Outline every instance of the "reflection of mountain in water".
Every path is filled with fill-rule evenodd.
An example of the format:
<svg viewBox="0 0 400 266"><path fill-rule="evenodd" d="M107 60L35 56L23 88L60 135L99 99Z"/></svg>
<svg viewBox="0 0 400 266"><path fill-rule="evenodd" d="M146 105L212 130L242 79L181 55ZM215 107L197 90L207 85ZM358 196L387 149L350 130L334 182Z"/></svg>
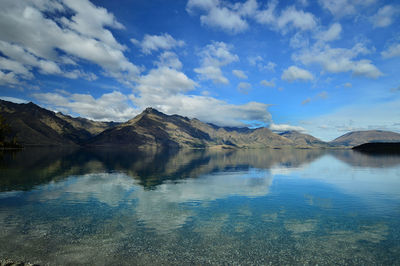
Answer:
<svg viewBox="0 0 400 266"><path fill-rule="evenodd" d="M400 164L400 156L392 155L388 155L376 154L378 155L361 153L356 151L350 150L333 150L328 153L331 154L336 158L354 167L359 167L380 168L393 167Z"/></svg>
<svg viewBox="0 0 400 266"><path fill-rule="evenodd" d="M297 167L303 164L309 163L324 154L327 151L315 149L311 150L299 149L254 149L232 150L180 150L169 153L143 152L115 149L99 149L91 150L81 149L34 148L12 153L3 153L0 159L0 191L15 190L28 190L37 185L59 180L72 175L78 175L107 172L123 172L134 178L145 188L151 188L168 180L174 180L190 178L195 178L201 175L217 172L230 170L234 171L247 170L251 168L268 169L277 165L287 168Z"/></svg>
<svg viewBox="0 0 400 266"><path fill-rule="evenodd" d="M302 165L307 164L326 154L331 154L336 158L352 166L365 167L388 167L400 164L400 157L388 156L372 156L347 150L299 149L251 149L229 150L183 150L159 153L155 152L141 152L117 149L76 149L39 148L35 149L28 149L18 152L3 152L0 156L0 191L15 190L28 190L37 185L59 180L72 175L80 175L93 173L114 172L123 172L137 180L139 184L149 189L161 184L168 180L176 180L190 178L196 178L201 175L229 170L234 171L247 170L251 168L268 169L276 167L283 168L296 168Z"/></svg>

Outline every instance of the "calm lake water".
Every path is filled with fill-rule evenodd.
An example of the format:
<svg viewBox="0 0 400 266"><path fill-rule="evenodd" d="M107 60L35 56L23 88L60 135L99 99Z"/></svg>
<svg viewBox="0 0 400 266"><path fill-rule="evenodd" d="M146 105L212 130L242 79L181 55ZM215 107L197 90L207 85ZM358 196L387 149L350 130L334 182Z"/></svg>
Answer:
<svg viewBox="0 0 400 266"><path fill-rule="evenodd" d="M28 261L45 265L88 264L92 265L223 264L271 264L275 265L316 264L400 265L400 156L370 156L347 150L330 151L320 150L261 150L191 151L185 150L159 154L118 150L74 150L41 148L0 154L0 258Z"/></svg>

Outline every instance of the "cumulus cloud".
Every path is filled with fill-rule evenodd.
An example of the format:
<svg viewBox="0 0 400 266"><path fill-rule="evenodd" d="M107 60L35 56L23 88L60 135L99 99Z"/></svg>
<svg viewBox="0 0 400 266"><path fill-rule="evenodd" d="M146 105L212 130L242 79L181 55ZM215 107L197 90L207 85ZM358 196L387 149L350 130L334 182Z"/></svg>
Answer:
<svg viewBox="0 0 400 266"><path fill-rule="evenodd" d="M260 84L267 87L274 87L276 86L274 81L273 80L269 81L265 80L261 80L263 81L260 81Z"/></svg>
<svg viewBox="0 0 400 266"><path fill-rule="evenodd" d="M309 30L313 30L317 25L317 20L313 14L301 10L297 10L294 6L290 6L281 11L280 14L277 14L276 7L278 3L277 1L270 1L268 4L266 9L259 10L255 15L255 18L258 23L267 25L271 27L276 30L280 31L281 33L285 33L292 28L303 31Z"/></svg>
<svg viewBox="0 0 400 266"><path fill-rule="evenodd" d="M296 66L290 66L288 69L284 70L284 71L281 77L284 80L291 82L298 80L306 81L310 81L314 79L313 75L308 71L304 69L302 69Z"/></svg>
<svg viewBox="0 0 400 266"><path fill-rule="evenodd" d="M270 61L266 63L264 63L264 59L260 56L259 55L257 56L251 56L247 58L248 61L251 66L255 66L261 71L266 70L274 72L275 71L276 63Z"/></svg>
<svg viewBox="0 0 400 266"><path fill-rule="evenodd" d="M315 36L315 38L321 41L328 42L335 40L340 38L340 35L342 31L342 28L340 24L338 23L334 23L325 31L318 32Z"/></svg>
<svg viewBox="0 0 400 266"><path fill-rule="evenodd" d="M132 82L140 74L140 69L129 61L123 53L127 48L117 42L108 28L122 29L123 27L110 12L103 8L95 6L87 0L77 1L68 0L61 2L52 0L34 1L20 1L4 0L2 4L0 19L0 27L2 31L0 38L1 42L0 46L2 57L8 60L17 62L25 67L30 74L12 72L16 80L32 78L34 68L44 74L54 74L61 75L71 78L84 77L92 80L94 76L79 69L76 63L77 60L84 60L98 65L103 69L105 74L126 83Z"/></svg>
<svg viewBox="0 0 400 266"><path fill-rule="evenodd" d="M150 54L154 51L163 50L168 50L172 49L176 47L181 47L185 45L185 42L181 40L176 40L170 35L166 33L162 34L164 35L148 35L146 34L141 42L137 41L139 40L131 39L132 43L140 47L142 52L146 54Z"/></svg>
<svg viewBox="0 0 400 266"><path fill-rule="evenodd" d="M238 78L242 79L246 79L248 78L247 76L243 71L239 70L232 70L232 73Z"/></svg>
<svg viewBox="0 0 400 266"><path fill-rule="evenodd" d="M15 86L19 84L20 84L20 82L16 76L15 73L11 72L9 72L7 73L0 70L0 85L4 85Z"/></svg>
<svg viewBox="0 0 400 266"><path fill-rule="evenodd" d="M249 28L249 24L248 20L252 19L261 24L270 26L273 29L285 33L291 28L299 30L310 30L315 28L317 24L316 19L311 13L298 10L293 6L290 6L281 11L280 13L276 11L277 1L270 1L265 9L260 9L257 0L248 0L245 2L239 2L232 4L226 1L214 0L203 1L195 0L189 0L186 9L190 14L194 14L197 11L201 13L200 18L202 25L204 25L220 29L233 34L243 32Z"/></svg>
<svg viewBox="0 0 400 266"><path fill-rule="evenodd" d="M386 27L390 25L394 22L394 16L398 14L400 10L397 6L389 5L385 5L385 6L380 8L375 15L371 17L371 21L374 27L374 28L381 27Z"/></svg>
<svg viewBox="0 0 400 266"><path fill-rule="evenodd" d="M257 8L257 4L256 0L249 0L244 3L238 3L231 5L222 1L216 0L201 1L197 0L189 0L187 4L186 9L189 13L194 13L196 10L204 14L200 16L201 24L212 27L218 28L230 33L237 33L245 31L249 27L247 22L246 17L254 13Z"/></svg>
<svg viewBox="0 0 400 266"><path fill-rule="evenodd" d="M333 15L340 18L341 17L355 14L357 10L359 10L364 6L368 6L376 2L376 0L318 0L319 4L324 8L328 10Z"/></svg>
<svg viewBox="0 0 400 266"><path fill-rule="evenodd" d="M387 48L387 50L381 52L382 57L385 58L390 58L400 56L400 43L396 43L391 45Z"/></svg>
<svg viewBox="0 0 400 266"><path fill-rule="evenodd" d="M126 121L138 114L138 110L132 107L129 103L129 98L125 95L114 90L112 93L107 93L96 99L91 94L72 94L66 95L58 92L40 93L35 93L31 95L41 103L48 105L51 109L63 111L67 111L70 113L78 113L82 116L93 120L110 121Z"/></svg>
<svg viewBox="0 0 400 266"><path fill-rule="evenodd" d="M281 133L287 131L293 131L304 132L306 131L303 127L290 125L288 124L276 124L272 123L269 125L269 129L274 132Z"/></svg>
<svg viewBox="0 0 400 266"><path fill-rule="evenodd" d="M187 77L184 73L168 67L162 67L160 68L152 69L148 74L140 77L138 81L138 85L134 88L141 93L141 98L135 100L135 103L142 107L146 106L139 102L145 100L144 97L161 98L172 94L183 93L193 90L197 85L194 81Z"/></svg>
<svg viewBox="0 0 400 266"><path fill-rule="evenodd" d="M358 43L352 49L342 48L332 48L328 45L315 45L311 48L302 50L300 53L293 55L293 59L300 61L305 65L314 64L318 64L322 66L324 70L330 73L338 73L351 71L355 76L363 76L376 79L384 74L381 71L367 59L355 60L359 55L367 54L371 52L362 44Z"/></svg>
<svg viewBox="0 0 400 266"><path fill-rule="evenodd" d="M159 55L158 59L159 60L155 62L155 65L159 67L159 68L164 67L168 67L179 70L180 69L182 68L182 62L181 62L176 54L172 52L168 51L166 51Z"/></svg>
<svg viewBox="0 0 400 266"><path fill-rule="evenodd" d="M200 52L201 63L201 67L193 69L195 72L199 74L199 78L205 80L212 80L216 84L228 84L229 80L224 76L223 76L221 68L222 67L231 63L239 60L239 58L236 54L232 54L230 51L233 47L223 42L213 42L204 48Z"/></svg>

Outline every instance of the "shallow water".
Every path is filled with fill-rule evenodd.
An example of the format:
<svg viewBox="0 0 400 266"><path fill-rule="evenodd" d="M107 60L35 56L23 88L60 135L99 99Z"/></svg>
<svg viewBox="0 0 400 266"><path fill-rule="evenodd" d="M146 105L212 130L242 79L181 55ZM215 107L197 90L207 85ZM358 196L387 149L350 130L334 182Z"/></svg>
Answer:
<svg viewBox="0 0 400 266"><path fill-rule="evenodd" d="M192 151L184 150L166 153L137 152L120 150L90 150L46 149L42 148L0 154L0 258L28 261L45 265L63 265L90 264L94 265L173 264L271 264L275 265L290 264L360 264L400 265L400 157L364 155L350 150L337 151L315 150L283 150Z"/></svg>

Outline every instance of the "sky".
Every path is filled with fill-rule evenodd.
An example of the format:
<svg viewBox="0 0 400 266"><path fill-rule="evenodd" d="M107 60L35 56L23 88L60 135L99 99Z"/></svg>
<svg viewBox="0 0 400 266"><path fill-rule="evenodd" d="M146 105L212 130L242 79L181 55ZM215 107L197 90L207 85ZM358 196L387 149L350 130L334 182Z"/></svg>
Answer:
<svg viewBox="0 0 400 266"><path fill-rule="evenodd" d="M297 130L325 140L331 140L350 131L376 129L400 132L400 3L393 1L363 0L318 0L270 1L250 0L233 1L215 0L137 0L133 1L81 0L0 0L0 98L18 103L32 102L51 110L100 121L128 121L149 106L168 114L178 114L222 126L268 127L275 132Z"/></svg>

